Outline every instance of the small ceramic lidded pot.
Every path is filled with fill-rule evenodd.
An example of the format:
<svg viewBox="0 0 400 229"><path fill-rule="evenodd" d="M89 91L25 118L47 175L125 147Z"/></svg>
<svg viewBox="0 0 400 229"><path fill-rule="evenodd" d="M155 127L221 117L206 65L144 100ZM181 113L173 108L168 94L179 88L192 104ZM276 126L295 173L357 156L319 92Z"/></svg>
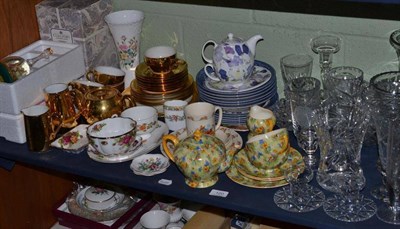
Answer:
<svg viewBox="0 0 400 229"><path fill-rule="evenodd" d="M223 142L215 136L204 134L199 130L196 130L192 137L190 136L180 142L177 136L171 135L164 136L162 142L162 146L167 155L177 166L184 175L186 184L191 187L196 188L205 188L214 185L218 180L217 172L218 173L226 171L230 166L232 158L227 156L225 146ZM172 153L167 144L171 141L173 143L175 148Z"/></svg>
<svg viewBox="0 0 400 229"><path fill-rule="evenodd" d="M117 205L118 201L118 196L114 191L101 188L94 187L90 187L85 191L84 198L84 203L89 209L93 210L102 211L113 208L113 207Z"/></svg>
<svg viewBox="0 0 400 229"><path fill-rule="evenodd" d="M104 88L99 88L88 91L84 96L83 109L83 115L88 123L91 124L97 121L112 117L115 114L119 115L124 110L128 108L137 105L133 99L130 95L122 95L117 89L109 87L102 87Z"/></svg>

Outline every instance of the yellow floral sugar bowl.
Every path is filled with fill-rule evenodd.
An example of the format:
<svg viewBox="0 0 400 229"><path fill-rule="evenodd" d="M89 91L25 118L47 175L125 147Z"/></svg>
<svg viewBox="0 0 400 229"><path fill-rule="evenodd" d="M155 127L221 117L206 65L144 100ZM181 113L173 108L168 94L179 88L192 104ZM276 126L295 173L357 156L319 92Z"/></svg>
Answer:
<svg viewBox="0 0 400 229"><path fill-rule="evenodd" d="M185 177L185 181L188 186L195 188L205 188L214 185L218 180L218 173L223 172L229 168L233 157L227 157L225 146L223 142L215 136L204 134L200 131L196 130L193 135L181 141L174 135L167 135L162 138L162 147L169 158L174 162ZM174 147L173 153L169 148L167 143L172 142Z"/></svg>

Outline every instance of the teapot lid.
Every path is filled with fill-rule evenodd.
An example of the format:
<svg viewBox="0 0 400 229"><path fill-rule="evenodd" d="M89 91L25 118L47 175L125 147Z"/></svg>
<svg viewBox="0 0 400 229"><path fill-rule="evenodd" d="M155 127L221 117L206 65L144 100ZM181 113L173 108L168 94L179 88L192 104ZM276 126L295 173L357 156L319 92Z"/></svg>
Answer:
<svg viewBox="0 0 400 229"><path fill-rule="evenodd" d="M222 41L223 43L234 44L238 43L242 43L244 42L241 38L237 37L234 36L233 33L228 33L227 37Z"/></svg>

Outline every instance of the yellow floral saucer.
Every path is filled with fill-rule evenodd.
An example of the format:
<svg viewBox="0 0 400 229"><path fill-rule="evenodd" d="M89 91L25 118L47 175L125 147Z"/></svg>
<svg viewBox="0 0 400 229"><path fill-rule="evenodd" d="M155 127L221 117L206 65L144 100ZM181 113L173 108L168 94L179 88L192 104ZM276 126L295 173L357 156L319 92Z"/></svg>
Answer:
<svg viewBox="0 0 400 229"><path fill-rule="evenodd" d="M302 156L296 149L290 147L290 151L288 157L285 163L273 169L268 169L268 170L260 168L255 167L254 165L249 162L248 158L244 149L243 149L236 154L234 158L234 163L239 173L248 178L255 180L270 182L284 180L284 171L290 168L296 167L303 171L305 166Z"/></svg>
<svg viewBox="0 0 400 229"><path fill-rule="evenodd" d="M241 185L253 188L271 188L280 187L288 184L286 180L273 181L271 182L256 180L246 177L239 173L237 169L235 164L232 164L230 168L225 172L228 177L229 178L236 183L240 184Z"/></svg>

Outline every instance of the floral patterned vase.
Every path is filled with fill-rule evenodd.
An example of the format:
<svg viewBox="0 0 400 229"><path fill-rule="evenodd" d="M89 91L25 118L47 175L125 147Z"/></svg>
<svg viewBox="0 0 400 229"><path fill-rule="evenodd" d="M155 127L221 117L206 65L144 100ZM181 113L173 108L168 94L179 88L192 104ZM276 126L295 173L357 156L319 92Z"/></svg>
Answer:
<svg viewBox="0 0 400 229"><path fill-rule="evenodd" d="M143 19L144 19L144 13L140 11L134 10L123 10L121 11L117 11L109 14L104 18L109 27L115 42L117 48L119 59L120 67L125 73L125 81L124 79L125 88L129 87L130 83L135 77L135 69L139 62L139 53L140 37Z"/></svg>

